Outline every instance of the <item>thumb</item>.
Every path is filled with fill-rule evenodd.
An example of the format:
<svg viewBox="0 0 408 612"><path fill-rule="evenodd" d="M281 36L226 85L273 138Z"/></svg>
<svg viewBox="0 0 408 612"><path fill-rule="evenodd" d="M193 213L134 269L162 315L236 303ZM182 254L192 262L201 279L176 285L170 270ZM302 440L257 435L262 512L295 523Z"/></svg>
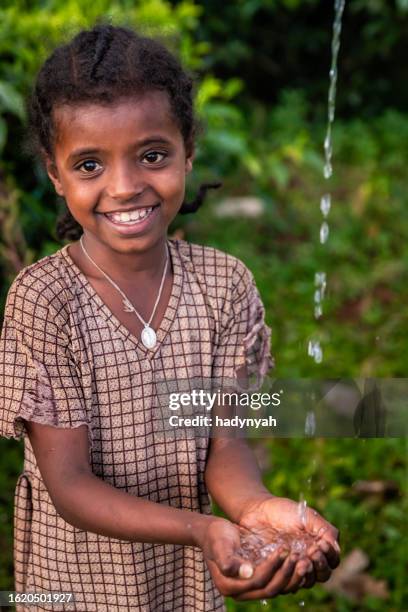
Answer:
<svg viewBox="0 0 408 612"><path fill-rule="evenodd" d="M236 553L230 553L218 559L217 564L220 571L224 576L231 577L237 577L246 579L252 577L253 573L253 568L250 562L243 559Z"/></svg>
<svg viewBox="0 0 408 612"><path fill-rule="evenodd" d="M238 533L233 533L227 538L220 538L214 547L214 552L213 559L221 573L225 576L230 577L238 577L240 574L242 565L249 565L239 554L240 542Z"/></svg>

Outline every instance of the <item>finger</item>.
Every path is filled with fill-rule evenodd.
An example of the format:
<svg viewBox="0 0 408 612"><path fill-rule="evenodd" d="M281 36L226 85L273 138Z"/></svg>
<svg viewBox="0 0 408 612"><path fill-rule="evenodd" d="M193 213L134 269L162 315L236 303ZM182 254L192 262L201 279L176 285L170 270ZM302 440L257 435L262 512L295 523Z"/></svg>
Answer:
<svg viewBox="0 0 408 612"><path fill-rule="evenodd" d="M326 582L329 578L331 574L331 571L326 559L325 555L319 550L312 555L311 559L313 563L317 581L322 582Z"/></svg>
<svg viewBox="0 0 408 612"><path fill-rule="evenodd" d="M287 552L279 550L272 555L255 568L253 576L247 579L226 577L220 570L216 563L212 560L207 560L209 567L217 586L223 595L233 597L251 589L260 589L264 585L268 583L270 579L282 565L287 557Z"/></svg>
<svg viewBox="0 0 408 612"><path fill-rule="evenodd" d="M339 565L340 561L340 548L336 540L333 541L325 538L322 538L318 543L319 548L323 551L326 557L328 563L331 569L335 569Z"/></svg>
<svg viewBox="0 0 408 612"><path fill-rule="evenodd" d="M218 537L213 547L211 558L216 564L223 575L230 576L238 576L239 569L243 559L238 553L238 550L240 545L239 530L231 532L231 531L226 532L224 536Z"/></svg>
<svg viewBox="0 0 408 612"><path fill-rule="evenodd" d="M252 590L249 590L235 597L236 601L252 600L256 599L271 598L276 596L282 592L282 591L290 581L298 559L298 555L290 555L264 588Z"/></svg>
<svg viewBox="0 0 408 612"><path fill-rule="evenodd" d="M284 593L293 593L302 588L306 584L312 586L315 582L315 575L313 563L307 558L301 558L298 562L295 568L294 574L289 582L285 588Z"/></svg>
<svg viewBox="0 0 408 612"><path fill-rule="evenodd" d="M286 587L284 591L280 592L283 594L295 594L304 586L305 582L305 578L302 578L302 579L298 585L297 586L290 589L287 588L289 587Z"/></svg>

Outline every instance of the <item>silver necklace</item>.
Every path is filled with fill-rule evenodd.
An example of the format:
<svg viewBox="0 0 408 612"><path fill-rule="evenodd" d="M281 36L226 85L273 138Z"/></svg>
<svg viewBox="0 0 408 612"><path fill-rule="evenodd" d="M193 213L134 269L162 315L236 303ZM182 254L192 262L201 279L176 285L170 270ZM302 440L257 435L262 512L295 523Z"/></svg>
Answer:
<svg viewBox="0 0 408 612"><path fill-rule="evenodd" d="M153 349L157 342L157 337L155 332L150 325L156 311L161 296L168 264L169 257L168 254L168 248L166 244L166 259L158 295L151 315L149 321L147 322L143 319L124 293L118 286L96 263L87 252L83 243L83 234L80 239L80 243L85 255L105 277L121 294L123 298L124 310L126 312L134 312L144 326L144 328L141 334L141 339L144 346L149 349Z"/></svg>

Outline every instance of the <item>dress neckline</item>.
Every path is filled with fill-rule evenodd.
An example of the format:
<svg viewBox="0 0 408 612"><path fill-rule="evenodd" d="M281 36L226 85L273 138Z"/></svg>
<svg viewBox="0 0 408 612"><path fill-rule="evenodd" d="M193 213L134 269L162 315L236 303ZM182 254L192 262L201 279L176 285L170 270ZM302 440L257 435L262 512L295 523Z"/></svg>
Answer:
<svg viewBox="0 0 408 612"><path fill-rule="evenodd" d="M68 248L70 244L66 245L59 251L68 265L74 271L76 278L87 293L91 301L96 308L97 312L101 314L107 321L111 325L128 341L132 343L143 355L150 358L154 357L157 352L160 348L174 320L182 291L183 281L183 270L176 244L172 240L167 239L170 261L172 266L173 276L172 287L168 303L161 321L156 331L157 339L157 343L154 349L147 349L143 344L116 316L107 305L82 271L77 265L69 253Z"/></svg>

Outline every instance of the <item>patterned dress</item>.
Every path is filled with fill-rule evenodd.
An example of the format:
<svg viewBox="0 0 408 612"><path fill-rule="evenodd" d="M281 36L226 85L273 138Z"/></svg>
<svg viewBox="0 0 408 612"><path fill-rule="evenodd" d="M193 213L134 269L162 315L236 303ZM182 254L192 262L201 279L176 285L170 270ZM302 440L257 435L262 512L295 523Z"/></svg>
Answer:
<svg viewBox="0 0 408 612"><path fill-rule="evenodd" d="M98 612L118 610L208 612L225 610L223 598L216 588L205 563L201 549L191 546L129 542L78 529L59 517L44 484L22 419L63 428L88 426L90 464L95 475L130 494L178 508L211 514L211 501L203 479L209 445L208 436L164 434L158 416L158 385L164 380L199 378L234 378L236 370L246 363L250 373L265 374L272 364L269 351L270 329L264 324L264 310L251 274L240 260L212 248L171 240L167 241L173 270L173 284L169 302L157 334L157 346L150 351L115 317L70 256L66 246L20 271L8 293L0 344L0 435L25 440L24 470L18 479L15 494L14 538L15 590L20 591L74 592L75 604L69 606L40 604L34 607L19 606L18 610L72 610Z"/></svg>

